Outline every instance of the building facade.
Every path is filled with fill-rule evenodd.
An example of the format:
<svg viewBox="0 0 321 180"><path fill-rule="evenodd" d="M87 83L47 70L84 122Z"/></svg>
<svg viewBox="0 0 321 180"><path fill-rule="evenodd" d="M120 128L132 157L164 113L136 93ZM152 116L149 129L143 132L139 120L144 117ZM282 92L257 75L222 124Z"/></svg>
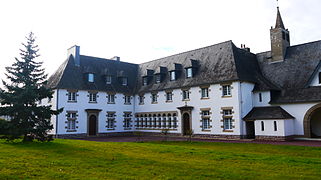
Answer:
<svg viewBox="0 0 321 180"><path fill-rule="evenodd" d="M317 137L321 136L321 41L291 46L289 30L285 28L278 8L275 28L271 28L271 51L254 54L244 46L238 48L230 41L225 42L139 64L122 62L119 57L105 59L80 55L80 46L74 46L68 50L68 58L49 79L49 86L55 90L53 99L49 101L53 108L64 108L63 113L51 118L54 128L51 133L58 137L108 135L131 133L138 131L152 133L159 133L165 129L170 133L180 135L188 134L192 130L195 135L204 137L223 138L287 139L298 136L311 137Z"/></svg>

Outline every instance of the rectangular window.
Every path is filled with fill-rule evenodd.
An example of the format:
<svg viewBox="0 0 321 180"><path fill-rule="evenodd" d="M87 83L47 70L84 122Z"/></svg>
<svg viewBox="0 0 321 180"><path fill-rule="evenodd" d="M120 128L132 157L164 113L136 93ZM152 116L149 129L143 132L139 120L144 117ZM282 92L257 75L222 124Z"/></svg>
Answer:
<svg viewBox="0 0 321 180"><path fill-rule="evenodd" d="M127 104L131 104L131 96L129 96L125 95L124 98L124 103Z"/></svg>
<svg viewBox="0 0 321 180"><path fill-rule="evenodd" d="M114 129L115 125L115 115L116 117L115 112L107 112L107 123L106 128L109 129Z"/></svg>
<svg viewBox="0 0 321 180"><path fill-rule="evenodd" d="M183 98L182 96L183 100L189 100L189 90L183 90L182 93Z"/></svg>
<svg viewBox="0 0 321 180"><path fill-rule="evenodd" d="M148 77L143 77L143 84L144 86L148 85Z"/></svg>
<svg viewBox="0 0 321 180"><path fill-rule="evenodd" d="M144 95L141 95L137 98L139 98L139 104L144 104Z"/></svg>
<svg viewBox="0 0 321 180"><path fill-rule="evenodd" d="M224 130L231 130L233 128L232 119L233 118L225 118L224 116L223 120L224 126Z"/></svg>
<svg viewBox="0 0 321 180"><path fill-rule="evenodd" d="M210 119L208 118L202 118L202 129L205 130L210 129Z"/></svg>
<svg viewBox="0 0 321 180"><path fill-rule="evenodd" d="M264 123L265 122L261 121L261 131L264 131Z"/></svg>
<svg viewBox="0 0 321 180"><path fill-rule="evenodd" d="M89 102L94 103L98 102L97 101L97 93L89 93Z"/></svg>
<svg viewBox="0 0 321 180"><path fill-rule="evenodd" d="M319 84L321 84L321 73L320 71L318 75L319 79Z"/></svg>
<svg viewBox="0 0 321 180"><path fill-rule="evenodd" d="M187 78L191 78L193 76L192 69L193 68L186 68L186 76Z"/></svg>
<svg viewBox="0 0 321 180"><path fill-rule="evenodd" d="M208 94L209 90L208 88L201 88L201 98L208 98L209 96L209 92Z"/></svg>
<svg viewBox="0 0 321 180"><path fill-rule="evenodd" d="M76 100L76 92L68 92L68 101L75 102Z"/></svg>
<svg viewBox="0 0 321 180"><path fill-rule="evenodd" d="M124 118L124 122L123 127L127 129L131 128L131 116L132 118L131 112L124 112L124 116L123 114Z"/></svg>
<svg viewBox="0 0 321 180"><path fill-rule="evenodd" d="M153 103L157 103L157 99L158 95L156 94L152 94L151 99L152 97L151 102Z"/></svg>
<svg viewBox="0 0 321 180"><path fill-rule="evenodd" d="M170 80L172 81L176 80L176 75L175 71L170 71Z"/></svg>
<svg viewBox="0 0 321 180"><path fill-rule="evenodd" d="M66 116L67 118L67 130L76 130L76 123L77 113L75 112L67 112Z"/></svg>
<svg viewBox="0 0 321 180"><path fill-rule="evenodd" d="M274 131L277 131L277 123L278 122L274 121Z"/></svg>
<svg viewBox="0 0 321 180"><path fill-rule="evenodd" d="M107 103L112 104L116 103L115 102L115 95L113 94L108 94L107 97Z"/></svg>
<svg viewBox="0 0 321 180"><path fill-rule="evenodd" d="M259 102L262 102L262 93L259 93Z"/></svg>
<svg viewBox="0 0 321 180"><path fill-rule="evenodd" d="M106 84L111 84L112 82L112 76L106 76Z"/></svg>
<svg viewBox="0 0 321 180"><path fill-rule="evenodd" d="M88 82L94 82L94 74L90 73L88 75Z"/></svg>
<svg viewBox="0 0 321 180"><path fill-rule="evenodd" d="M155 76L156 80L155 78L155 83L158 84L161 82L161 76L162 75L158 74Z"/></svg>
<svg viewBox="0 0 321 180"><path fill-rule="evenodd" d="M225 96L231 96L231 86L229 85L223 85L222 88L222 95Z"/></svg>
<svg viewBox="0 0 321 180"><path fill-rule="evenodd" d="M122 84L123 86L127 86L128 84L128 78L126 77L121 78L122 80Z"/></svg>
<svg viewBox="0 0 321 180"><path fill-rule="evenodd" d="M168 102L172 101L172 92L166 92L166 101Z"/></svg>
<svg viewBox="0 0 321 180"><path fill-rule="evenodd" d="M231 116L232 114L232 110L230 109L225 109L227 110L223 110L223 115L226 116Z"/></svg>

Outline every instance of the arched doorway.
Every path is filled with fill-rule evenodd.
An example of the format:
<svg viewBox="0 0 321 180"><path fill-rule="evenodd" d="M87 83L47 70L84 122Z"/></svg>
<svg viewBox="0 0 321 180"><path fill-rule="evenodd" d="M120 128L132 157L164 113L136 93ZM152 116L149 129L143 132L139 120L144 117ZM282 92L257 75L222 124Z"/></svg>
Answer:
<svg viewBox="0 0 321 180"><path fill-rule="evenodd" d="M187 135L188 131L192 130L191 129L190 116L188 113L184 113L182 118L183 126L183 135Z"/></svg>
<svg viewBox="0 0 321 180"><path fill-rule="evenodd" d="M89 120L88 126L89 124L88 131L88 135L95 136L97 133L97 119L96 115L90 115Z"/></svg>
<svg viewBox="0 0 321 180"><path fill-rule="evenodd" d="M305 115L304 120L304 135L305 137L314 138L321 138L321 104L318 104L309 109Z"/></svg>

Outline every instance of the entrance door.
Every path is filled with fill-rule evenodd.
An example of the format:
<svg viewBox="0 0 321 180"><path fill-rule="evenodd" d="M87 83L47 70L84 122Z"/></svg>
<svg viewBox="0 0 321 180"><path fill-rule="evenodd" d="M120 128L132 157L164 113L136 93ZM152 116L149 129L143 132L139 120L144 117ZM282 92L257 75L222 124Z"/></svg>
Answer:
<svg viewBox="0 0 321 180"><path fill-rule="evenodd" d="M187 132L191 130L190 123L190 117L188 113L185 113L183 116L183 135L187 135Z"/></svg>
<svg viewBox="0 0 321 180"><path fill-rule="evenodd" d="M246 126L247 138L250 139L254 139L255 137L255 130L254 121L248 121L246 122Z"/></svg>
<svg viewBox="0 0 321 180"><path fill-rule="evenodd" d="M97 132L97 117L95 115L91 115L89 118L89 129L88 127L89 132L88 135L90 135L95 136Z"/></svg>

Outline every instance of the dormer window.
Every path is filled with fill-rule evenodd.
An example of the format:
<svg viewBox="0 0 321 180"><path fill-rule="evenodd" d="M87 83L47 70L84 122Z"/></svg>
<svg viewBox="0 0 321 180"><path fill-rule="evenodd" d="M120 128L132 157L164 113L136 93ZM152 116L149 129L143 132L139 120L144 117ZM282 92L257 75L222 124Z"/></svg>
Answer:
<svg viewBox="0 0 321 180"><path fill-rule="evenodd" d="M123 86L127 86L128 84L128 78L126 77L122 77L121 80L121 82Z"/></svg>
<svg viewBox="0 0 321 180"><path fill-rule="evenodd" d="M106 84L111 84L112 82L112 76L106 76Z"/></svg>
<svg viewBox="0 0 321 180"><path fill-rule="evenodd" d="M186 68L186 78L190 78L193 77L193 70L190 66L190 68Z"/></svg>
<svg viewBox="0 0 321 180"><path fill-rule="evenodd" d="M157 74L156 76L155 74L155 83L157 84L161 83L161 74Z"/></svg>
<svg viewBox="0 0 321 180"><path fill-rule="evenodd" d="M143 86L149 85L148 84L148 77L143 77Z"/></svg>
<svg viewBox="0 0 321 180"><path fill-rule="evenodd" d="M171 81L175 81L176 79L176 75L175 71L170 71L170 79Z"/></svg>
<svg viewBox="0 0 321 180"><path fill-rule="evenodd" d="M94 74L92 73L88 73L88 82L94 82Z"/></svg>

